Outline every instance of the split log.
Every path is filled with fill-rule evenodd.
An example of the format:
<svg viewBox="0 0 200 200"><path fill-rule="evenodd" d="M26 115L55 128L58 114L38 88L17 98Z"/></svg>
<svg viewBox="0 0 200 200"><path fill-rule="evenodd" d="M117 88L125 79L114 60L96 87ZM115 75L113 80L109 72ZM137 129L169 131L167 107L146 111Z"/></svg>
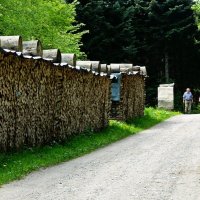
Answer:
<svg viewBox="0 0 200 200"><path fill-rule="evenodd" d="M76 64L78 66L83 67L87 69L92 70L92 63L89 61L77 61Z"/></svg>
<svg viewBox="0 0 200 200"><path fill-rule="evenodd" d="M120 73L120 64L111 64L110 67L111 69L111 73Z"/></svg>
<svg viewBox="0 0 200 200"><path fill-rule="evenodd" d="M62 63L66 63L72 66L76 66L76 54L62 53L61 56L61 61Z"/></svg>
<svg viewBox="0 0 200 200"><path fill-rule="evenodd" d="M108 69L107 64L101 64L100 67L100 72L107 73L108 73Z"/></svg>
<svg viewBox="0 0 200 200"><path fill-rule="evenodd" d="M0 36L1 43L1 47L4 49L8 49L17 51L22 52L23 48L22 43L22 37L20 36Z"/></svg>
<svg viewBox="0 0 200 200"><path fill-rule="evenodd" d="M43 58L46 59L46 58L49 59L53 59L53 62L56 63L61 63L61 53L59 49L51 49L47 50L43 50Z"/></svg>
<svg viewBox="0 0 200 200"><path fill-rule="evenodd" d="M23 41L23 54L27 55L36 56L41 56L42 58L43 54L42 45L40 41L41 40L33 40L31 41Z"/></svg>

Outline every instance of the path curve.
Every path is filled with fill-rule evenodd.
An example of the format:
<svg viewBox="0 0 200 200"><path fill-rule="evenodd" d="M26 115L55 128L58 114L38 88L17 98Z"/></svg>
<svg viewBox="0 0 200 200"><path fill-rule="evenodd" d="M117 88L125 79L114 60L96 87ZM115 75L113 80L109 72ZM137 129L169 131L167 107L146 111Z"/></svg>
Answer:
<svg viewBox="0 0 200 200"><path fill-rule="evenodd" d="M25 179L11 183L0 188L0 199L3 200L200 200L200 115L181 115L172 118L154 127L139 134L132 136L82 157L50 168L41 170L28 175Z"/></svg>

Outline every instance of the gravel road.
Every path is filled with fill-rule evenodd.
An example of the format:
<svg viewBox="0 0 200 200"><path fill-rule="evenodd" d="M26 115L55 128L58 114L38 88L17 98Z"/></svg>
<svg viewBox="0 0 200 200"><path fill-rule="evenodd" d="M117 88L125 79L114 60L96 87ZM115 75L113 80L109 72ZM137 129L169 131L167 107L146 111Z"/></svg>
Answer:
<svg viewBox="0 0 200 200"><path fill-rule="evenodd" d="M0 200L200 200L200 115L180 115L172 118L150 129L138 134L125 139L80 158L46 169L41 170L28 175L25 179L11 183L0 188Z"/></svg>

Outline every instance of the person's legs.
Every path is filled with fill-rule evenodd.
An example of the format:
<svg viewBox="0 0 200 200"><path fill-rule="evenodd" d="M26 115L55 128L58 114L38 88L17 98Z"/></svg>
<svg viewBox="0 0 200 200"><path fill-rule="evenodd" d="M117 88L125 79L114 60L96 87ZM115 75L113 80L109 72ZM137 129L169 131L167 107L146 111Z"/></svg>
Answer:
<svg viewBox="0 0 200 200"><path fill-rule="evenodd" d="M190 115L191 111L192 101L189 101L188 104L188 112Z"/></svg>
<svg viewBox="0 0 200 200"><path fill-rule="evenodd" d="M188 113L189 111L189 106L188 101L185 101L185 113Z"/></svg>

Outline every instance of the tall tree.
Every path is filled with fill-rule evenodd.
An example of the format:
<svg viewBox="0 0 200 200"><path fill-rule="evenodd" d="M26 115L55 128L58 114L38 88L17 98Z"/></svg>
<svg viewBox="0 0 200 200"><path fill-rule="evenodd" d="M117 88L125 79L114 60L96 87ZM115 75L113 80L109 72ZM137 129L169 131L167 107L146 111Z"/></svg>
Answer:
<svg viewBox="0 0 200 200"><path fill-rule="evenodd" d="M89 0L90 1L81 1L79 6L77 8L78 15L77 20L85 24L84 29L89 30L89 33L84 35L82 40L84 44L83 49L86 53L90 59L95 59L102 60L102 62L118 62L122 60L124 56L122 47L124 39L122 32L122 27L123 29L122 23L123 9L124 9L118 1L102 0L97 1L93 1Z"/></svg>
<svg viewBox="0 0 200 200"><path fill-rule="evenodd" d="M80 25L75 25L76 10L75 12L76 3L66 3L62 0L11 0L0 0L0 35L22 35L24 40L39 39L42 41L45 48L59 48L63 51L76 53L80 55L80 41L83 33L79 31Z"/></svg>
<svg viewBox="0 0 200 200"><path fill-rule="evenodd" d="M187 45L187 43L194 42L195 36L197 32L197 28L192 8L193 4L193 0L178 0L180 1L174 0L163 1L157 0L152 0L149 4L149 18L150 22L149 26L150 36L155 43L154 48L158 48L162 51L163 56L165 71L165 76L166 82L169 82L170 59L173 59L173 55L177 53L173 50L179 46L183 44Z"/></svg>
<svg viewBox="0 0 200 200"><path fill-rule="evenodd" d="M193 9L194 0L100 0L96 1L90 0L80 0L77 10L78 13L77 20L85 24L85 29L90 31L83 38L83 49L87 54L90 59L97 59L107 63L114 62L131 62L135 64L147 66L149 76L148 83L148 97L150 93L156 95L156 88L159 83L174 81L179 88L188 87L198 87L199 83L200 69L199 65L200 61L200 56L198 39L199 35ZM199 14L200 6L195 9ZM155 99L150 95L149 99ZM199 22L200 17L196 17Z"/></svg>
<svg viewBox="0 0 200 200"><path fill-rule="evenodd" d="M81 1L78 7L78 20L86 24L85 28L89 30L89 34L86 34L83 38L83 50L85 50L90 59L100 59L106 62L131 62L142 65L143 64L149 66L149 74L159 82L168 82L171 80L182 82L181 76L179 74L188 67L185 65L186 61L185 54L195 54L196 48L194 44L197 33L197 27L192 7L194 3L192 0L139 0L105 0L93 1L89 0L87 1ZM188 60L192 58L189 55L187 62L191 61L191 65L198 60Z"/></svg>

